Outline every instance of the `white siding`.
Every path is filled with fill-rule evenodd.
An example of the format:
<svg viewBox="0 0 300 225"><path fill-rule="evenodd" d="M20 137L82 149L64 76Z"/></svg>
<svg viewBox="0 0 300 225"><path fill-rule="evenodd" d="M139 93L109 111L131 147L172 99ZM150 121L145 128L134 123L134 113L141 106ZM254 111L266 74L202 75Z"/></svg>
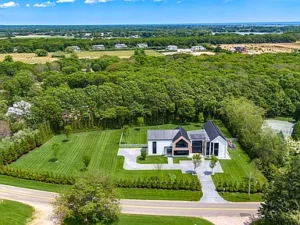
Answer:
<svg viewBox="0 0 300 225"><path fill-rule="evenodd" d="M148 155L163 155L165 154L164 149L165 147L172 146L172 140L160 140L154 141L150 140L152 141L148 141ZM158 143L156 144L157 148L157 153L155 154L153 154L153 151L152 144L154 142Z"/></svg>
<svg viewBox="0 0 300 225"><path fill-rule="evenodd" d="M220 137L218 137L211 142L215 143L219 143L219 150L218 157L219 159L226 158L227 154L227 141L223 139L223 138L219 136Z"/></svg>

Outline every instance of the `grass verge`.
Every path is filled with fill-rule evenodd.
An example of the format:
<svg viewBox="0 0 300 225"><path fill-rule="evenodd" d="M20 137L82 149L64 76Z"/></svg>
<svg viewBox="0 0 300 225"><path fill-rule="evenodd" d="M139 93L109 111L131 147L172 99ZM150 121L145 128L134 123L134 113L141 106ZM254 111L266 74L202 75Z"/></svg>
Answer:
<svg viewBox="0 0 300 225"><path fill-rule="evenodd" d="M121 214L119 218L119 221L112 224L113 225L134 225L132 224L141 225L192 225L211 225L213 224L208 221L200 218L186 217L163 216L143 215L137 215ZM79 225L81 224L71 219L67 219L66 221L65 219L64 225Z"/></svg>
<svg viewBox="0 0 300 225"><path fill-rule="evenodd" d="M181 157L173 157L173 163L175 164L179 164L181 160L182 161L191 161L192 159L191 158Z"/></svg>
<svg viewBox="0 0 300 225"><path fill-rule="evenodd" d="M34 212L34 211L33 207L17 202L5 200L1 201L0 202L0 214L1 216L0 225L26 225L30 219L31 219Z"/></svg>
<svg viewBox="0 0 300 225"><path fill-rule="evenodd" d="M138 156L136 162L140 164L168 164L168 162L167 157L161 156L147 156L145 160L142 159L141 156Z"/></svg>
<svg viewBox="0 0 300 225"><path fill-rule="evenodd" d="M226 200L232 202L262 202L262 194L259 193L255 194L251 194L250 197L250 201L247 193L230 193L226 192L223 194L224 193L219 193L221 197L222 197Z"/></svg>

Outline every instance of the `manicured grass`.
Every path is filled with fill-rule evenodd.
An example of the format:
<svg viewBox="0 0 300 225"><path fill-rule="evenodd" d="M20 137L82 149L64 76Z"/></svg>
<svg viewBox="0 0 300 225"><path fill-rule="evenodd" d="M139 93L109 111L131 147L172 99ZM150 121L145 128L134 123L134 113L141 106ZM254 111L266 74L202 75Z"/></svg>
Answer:
<svg viewBox="0 0 300 225"><path fill-rule="evenodd" d="M182 161L187 161L187 160L191 161L192 159L191 158L183 157L173 157L173 163L175 164L179 164L181 160Z"/></svg>
<svg viewBox="0 0 300 225"><path fill-rule="evenodd" d="M29 220L30 220L32 216L34 211L33 207L17 202L16 202L5 200L1 201L0 199L0 213L1 217L0 221L0 225L26 225L28 221Z"/></svg>
<svg viewBox="0 0 300 225"><path fill-rule="evenodd" d="M163 130L174 129L179 125L181 126L188 131L194 130L198 130L202 129L203 124L201 123L186 123L184 124L167 124L152 126L134 127L129 129L127 137L123 137L122 143L135 144L146 144L147 142L147 131L150 130ZM232 136L224 125L221 120L213 120L214 122L219 128L225 136L226 137L231 138Z"/></svg>
<svg viewBox="0 0 300 225"><path fill-rule="evenodd" d="M88 166L89 171L101 171L116 178L138 178L158 176L166 177L170 174L174 174L177 178L194 179L198 179L189 174L182 174L181 170L163 171L151 170L139 171L125 170L123 169L124 157L121 156L117 156L118 148L118 142L121 134L121 130L109 130L105 131L97 131L82 133L75 133L71 135L68 142L63 142L66 136L62 135L56 136L42 146L25 155L15 162L8 166L13 167L39 172L52 172L69 175L78 175L82 174L81 170L84 166L82 160L82 156L87 155L91 157L91 161L89 167ZM58 162L54 162L51 160L53 157L53 153L51 149L53 143L59 143L61 147L58 156Z"/></svg>
<svg viewBox="0 0 300 225"><path fill-rule="evenodd" d="M122 199L131 199L152 200L165 200L184 201L199 201L202 196L203 195L201 191L191 191L171 190L167 190L147 189L124 188L122 189L117 189L117 196Z"/></svg>
<svg viewBox="0 0 300 225"><path fill-rule="evenodd" d="M0 175L0 184L8 185L13 186L27 188L31 189L47 191L51 192L55 192L62 193L70 188L70 186L66 185L62 185L46 183L35 181L28 180L17 178L6 176Z"/></svg>
<svg viewBox="0 0 300 225"><path fill-rule="evenodd" d="M121 214L119 218L119 221L112 224L113 225L211 225L213 224L208 221L200 218L186 217L178 217L164 216L142 215L137 215ZM64 225L78 225L81 224L73 220L65 220Z"/></svg>
<svg viewBox="0 0 300 225"><path fill-rule="evenodd" d="M246 181L250 171L255 173L254 174L254 178L260 182L263 183L267 181L263 174L252 165L250 163L250 159L248 155L243 151L238 143L235 143L237 147L235 150L232 150L228 149L229 155L230 153L231 160L220 160L221 165L224 171L224 173L215 174L212 177L215 184L217 186L219 181L223 182L227 182L231 181L235 182L241 182Z"/></svg>
<svg viewBox="0 0 300 225"><path fill-rule="evenodd" d="M226 200L232 202L262 202L262 194L259 193L255 194L251 194L250 197L250 201L248 198L248 194L246 193L231 193L225 192L224 195L221 191L220 194L219 192L220 196L224 198Z"/></svg>
<svg viewBox="0 0 300 225"><path fill-rule="evenodd" d="M140 164L168 164L168 162L167 157L161 156L147 156L145 160L142 159L141 156L138 156L136 162Z"/></svg>

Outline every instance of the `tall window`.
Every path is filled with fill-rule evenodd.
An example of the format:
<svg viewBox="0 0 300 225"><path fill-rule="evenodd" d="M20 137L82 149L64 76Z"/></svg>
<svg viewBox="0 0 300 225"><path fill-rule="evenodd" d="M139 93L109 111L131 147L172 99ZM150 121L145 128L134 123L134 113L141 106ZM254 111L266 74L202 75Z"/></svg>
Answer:
<svg viewBox="0 0 300 225"><path fill-rule="evenodd" d="M214 143L214 155L217 156L218 156L219 150L219 143Z"/></svg>
<svg viewBox="0 0 300 225"><path fill-rule="evenodd" d="M177 148L183 148L184 146L184 148L188 147L188 143L183 140L181 140L177 142L176 145Z"/></svg>
<svg viewBox="0 0 300 225"><path fill-rule="evenodd" d="M153 148L152 151L153 149L153 154L156 154L157 152L157 142L153 142L152 147Z"/></svg>

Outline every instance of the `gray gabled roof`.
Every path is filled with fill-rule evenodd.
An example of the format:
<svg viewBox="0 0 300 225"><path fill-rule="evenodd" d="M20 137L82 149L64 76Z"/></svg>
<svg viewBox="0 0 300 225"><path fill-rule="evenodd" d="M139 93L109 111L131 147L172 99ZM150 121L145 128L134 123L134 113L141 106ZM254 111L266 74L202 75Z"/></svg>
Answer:
<svg viewBox="0 0 300 225"><path fill-rule="evenodd" d="M207 121L203 126L203 130L204 128L210 140L211 141L212 141L219 136L221 136L225 141L226 139L225 137L216 125L211 121Z"/></svg>
<svg viewBox="0 0 300 225"><path fill-rule="evenodd" d="M174 141L180 138L181 137L183 137L189 141L190 141L189 137L186 130L184 129L180 126L179 126L174 129L178 131L178 132L174 138L173 137L173 141Z"/></svg>
<svg viewBox="0 0 300 225"><path fill-rule="evenodd" d="M178 130L148 130L147 132L147 136L148 140L173 140L173 139L178 132Z"/></svg>

